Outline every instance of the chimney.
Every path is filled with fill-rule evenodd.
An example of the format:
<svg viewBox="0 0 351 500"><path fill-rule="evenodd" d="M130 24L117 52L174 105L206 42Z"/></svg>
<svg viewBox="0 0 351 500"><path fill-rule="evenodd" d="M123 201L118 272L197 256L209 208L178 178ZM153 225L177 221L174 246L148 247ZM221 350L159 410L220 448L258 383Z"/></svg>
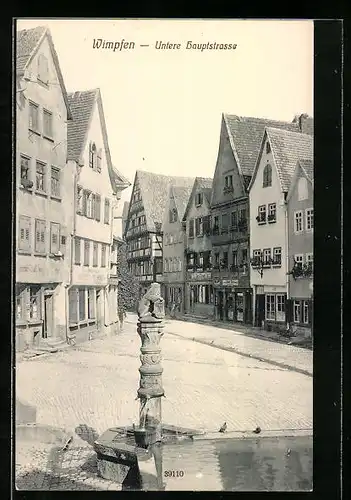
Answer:
<svg viewBox="0 0 351 500"><path fill-rule="evenodd" d="M313 135L314 125L313 118L308 115L309 114L303 113L298 118L299 127L301 132L302 133L310 135Z"/></svg>

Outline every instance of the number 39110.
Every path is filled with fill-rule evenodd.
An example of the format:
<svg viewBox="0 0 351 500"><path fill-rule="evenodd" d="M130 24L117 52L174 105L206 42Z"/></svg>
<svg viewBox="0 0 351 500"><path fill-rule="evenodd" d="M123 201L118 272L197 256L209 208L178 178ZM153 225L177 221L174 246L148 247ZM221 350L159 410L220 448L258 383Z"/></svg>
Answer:
<svg viewBox="0 0 351 500"><path fill-rule="evenodd" d="M184 471L182 470L168 470L164 472L164 476L167 477L175 477L182 478L184 475Z"/></svg>

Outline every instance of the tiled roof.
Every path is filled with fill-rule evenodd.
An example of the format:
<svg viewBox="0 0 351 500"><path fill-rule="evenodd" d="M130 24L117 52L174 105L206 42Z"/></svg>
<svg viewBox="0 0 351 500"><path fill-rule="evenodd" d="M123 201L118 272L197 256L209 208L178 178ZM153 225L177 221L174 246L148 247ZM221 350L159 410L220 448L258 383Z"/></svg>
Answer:
<svg viewBox="0 0 351 500"><path fill-rule="evenodd" d="M169 191L170 186L179 187L185 187L194 182L194 178L182 177L177 177L169 176L148 172L141 170L137 170L136 177L138 180L146 218L147 227L149 231L156 231L155 222L162 225L164 213L168 199Z"/></svg>
<svg viewBox="0 0 351 500"><path fill-rule="evenodd" d="M314 178L314 166L313 159L311 160L304 159L300 159L299 162L300 165L304 171L307 177L313 182Z"/></svg>
<svg viewBox="0 0 351 500"><path fill-rule="evenodd" d="M67 111L67 119L70 120L72 119L71 111L69 106L67 93L56 50L52 38L50 30L46 27L41 26L31 29L18 31L16 37L16 71L21 74L34 56L41 43L41 41L46 34L54 63L56 69L57 75L61 88Z"/></svg>
<svg viewBox="0 0 351 500"><path fill-rule="evenodd" d="M212 178L208 178L198 177L196 178L197 184L197 189L200 188L203 192L209 204L211 200L211 198L213 180Z"/></svg>
<svg viewBox="0 0 351 500"><path fill-rule="evenodd" d="M275 128L268 127L266 130L271 146L274 159L281 183L282 191L288 191L292 177L294 173L296 166L298 160L302 160L313 161L313 136L296 132L291 132Z"/></svg>
<svg viewBox="0 0 351 500"><path fill-rule="evenodd" d="M242 175L252 176L260 148L263 135L266 127L272 127L292 131L299 132L299 124L297 123L280 121L261 118L249 117L245 117L234 115L224 114L224 120L230 137L238 158Z"/></svg>
<svg viewBox="0 0 351 500"><path fill-rule="evenodd" d="M16 67L17 71L22 71L25 67L38 43L43 35L47 28L43 26L39 26L31 29L27 29L21 30L17 32L16 49Z"/></svg>
<svg viewBox="0 0 351 500"><path fill-rule="evenodd" d="M175 202L178 212L178 216L179 220L182 220L186 208L191 194L194 182L194 179L192 179L188 186L180 187L173 187L173 191Z"/></svg>
<svg viewBox="0 0 351 500"><path fill-rule="evenodd" d="M68 93L68 99L73 119L72 121L68 123L68 159L73 160L78 162L84 147L86 135L88 130L93 109L98 93L98 89L94 89L92 90L80 91Z"/></svg>

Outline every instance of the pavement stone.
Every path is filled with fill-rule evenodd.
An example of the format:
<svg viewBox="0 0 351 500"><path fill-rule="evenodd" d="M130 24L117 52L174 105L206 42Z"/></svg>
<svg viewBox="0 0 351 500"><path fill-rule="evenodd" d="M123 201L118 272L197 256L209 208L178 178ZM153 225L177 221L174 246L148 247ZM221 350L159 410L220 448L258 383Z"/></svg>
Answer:
<svg viewBox="0 0 351 500"><path fill-rule="evenodd" d="M63 428L74 433L74 439L67 451L51 462L55 467L42 457L32 455L29 449L23 451L25 444L18 443L16 454L17 485L22 485L22 489L57 489L119 489L102 479L98 480L94 462L94 453L91 447L92 441L110 426L129 425L138 421L138 403L135 399L139 383L140 341L133 318L129 316L120 335L89 341L60 352L19 362L16 366L16 396L37 408L37 423ZM312 429L312 378L302 374L261 361L191 341L193 337L209 339L211 332L203 331L203 325L177 322L168 322L161 343L163 358L163 380L166 396L162 403L163 419L165 423L214 432L226 421L229 431L251 431L258 425L264 430ZM256 351L266 351L268 342L263 340L249 339L234 333L236 342L250 341ZM279 344L279 348L288 347L295 360L303 349ZM268 355L283 358L288 351L273 350ZM222 338L222 331L212 327L212 337ZM181 338L171 334L176 324ZM46 457L56 455L54 450L46 450Z"/></svg>

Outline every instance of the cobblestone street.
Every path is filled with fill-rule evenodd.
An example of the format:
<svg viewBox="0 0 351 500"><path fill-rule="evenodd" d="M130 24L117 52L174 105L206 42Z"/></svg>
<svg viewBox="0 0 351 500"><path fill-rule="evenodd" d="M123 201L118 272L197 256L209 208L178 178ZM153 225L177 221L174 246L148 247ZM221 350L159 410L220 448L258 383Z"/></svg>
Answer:
<svg viewBox="0 0 351 500"><path fill-rule="evenodd" d="M202 328L186 323L168 322L161 343L163 358L163 380L166 396L163 401L163 419L165 423L216 432L225 420L229 431L251 431L258 425L263 430L312 429L312 378L292 370L192 341L192 336L203 336ZM93 340L54 354L45 355L18 363L16 367L16 396L37 408L37 423L63 428L75 435L73 446L82 448L87 445L74 432L77 426L84 424L94 429L98 435L109 427L117 425L130 425L138 421L138 403L135 399L139 381L139 357L140 341L132 316L124 326L123 333L115 337ZM270 356L279 355L280 349L288 347L256 339L247 339L248 343L255 340L256 350L261 344L261 351L269 346L274 346ZM171 334L177 327L181 335L187 335L189 339L177 337ZM303 350L295 348L290 356L298 357ZM211 327L212 333L219 337L222 330Z"/></svg>

